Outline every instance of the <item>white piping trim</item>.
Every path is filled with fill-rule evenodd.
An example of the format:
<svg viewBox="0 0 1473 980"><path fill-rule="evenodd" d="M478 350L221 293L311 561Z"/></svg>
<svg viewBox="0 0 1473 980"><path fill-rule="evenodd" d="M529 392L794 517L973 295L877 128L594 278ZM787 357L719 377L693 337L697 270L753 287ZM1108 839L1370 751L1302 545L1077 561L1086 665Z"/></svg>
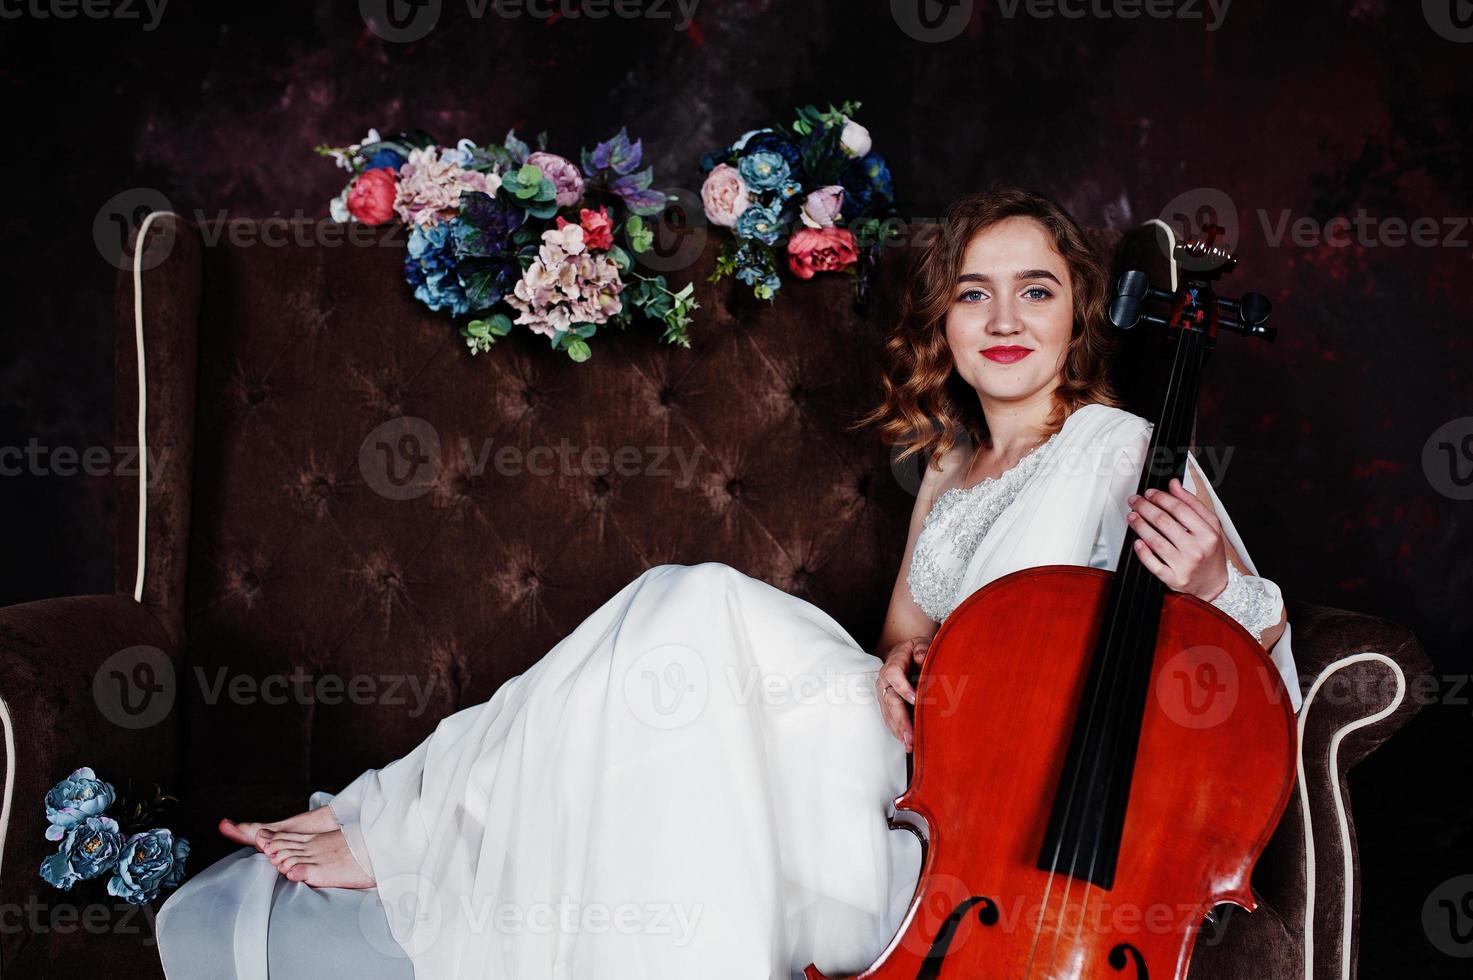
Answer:
<svg viewBox="0 0 1473 980"><path fill-rule="evenodd" d="M1380 661L1391 669L1397 680L1397 692L1388 705L1375 713L1346 724L1330 738L1328 763L1342 850L1344 891L1342 904L1341 979L1349 980L1351 976L1351 939L1354 898L1354 869L1345 801L1338 770L1338 752L1341 741L1350 733L1385 718L1399 707L1406 693L1406 680L1400 665L1384 654L1367 652L1343 658L1328 665L1322 670L1305 696L1298 718L1298 742L1299 794L1305 834L1306 880L1306 906L1304 922L1304 980L1313 980L1314 958L1313 926L1316 890L1316 873L1314 835L1304 769L1304 732L1310 706L1320 688L1330 675L1352 664L1368 661Z"/></svg>
<svg viewBox="0 0 1473 980"><path fill-rule="evenodd" d="M1146 221L1145 225L1154 224L1160 226L1165 232L1167 236L1167 258L1170 275L1170 290L1174 293L1178 288L1178 274L1175 250L1177 243L1174 231L1168 223L1159 218L1153 218Z"/></svg>
<svg viewBox="0 0 1473 980"><path fill-rule="evenodd" d="M146 434L146 370L144 336L144 316L142 292L142 260L147 234L154 219L162 215L178 216L172 212L153 211L144 218L137 235L133 260L134 316L136 351L137 397L137 441L139 474L138 485L137 554L133 599L142 602L145 574L147 512L148 456Z"/></svg>
<svg viewBox="0 0 1473 980"><path fill-rule="evenodd" d="M17 762L13 724L8 705L0 696L0 726L3 726L3 733L6 768L3 795L3 804L0 804L0 864L2 866L6 839L12 811L12 802Z"/></svg>

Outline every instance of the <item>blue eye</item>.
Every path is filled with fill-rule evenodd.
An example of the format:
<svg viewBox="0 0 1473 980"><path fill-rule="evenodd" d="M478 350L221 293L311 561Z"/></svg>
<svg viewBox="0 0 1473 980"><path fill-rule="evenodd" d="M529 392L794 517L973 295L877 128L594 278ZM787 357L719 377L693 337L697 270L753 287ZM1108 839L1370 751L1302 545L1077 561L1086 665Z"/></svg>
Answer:
<svg viewBox="0 0 1473 980"><path fill-rule="evenodd" d="M1037 300L1043 300L1051 297L1052 295L1048 290L1043 287L1034 285L1026 290L1024 295ZM1034 294L1040 294L1035 296Z"/></svg>
<svg viewBox="0 0 1473 980"><path fill-rule="evenodd" d="M961 294L959 300L965 302L977 302L982 298L983 294L980 289L969 289Z"/></svg>

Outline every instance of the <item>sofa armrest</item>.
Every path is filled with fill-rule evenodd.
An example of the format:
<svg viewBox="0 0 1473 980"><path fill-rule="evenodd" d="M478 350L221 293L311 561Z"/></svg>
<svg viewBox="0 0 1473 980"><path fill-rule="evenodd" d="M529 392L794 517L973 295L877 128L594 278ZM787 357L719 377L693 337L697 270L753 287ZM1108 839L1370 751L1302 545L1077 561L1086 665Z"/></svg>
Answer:
<svg viewBox="0 0 1473 980"><path fill-rule="evenodd" d="M1281 823L1254 871L1253 887L1304 940L1304 977L1317 980L1347 977L1346 963L1354 964L1359 900L1356 840L1346 773L1410 720L1423 704L1416 694L1422 678L1430 676L1431 664L1414 634L1395 622L1345 610L1289 600L1286 615L1293 631L1293 648L1304 700L1298 716L1300 739L1299 778Z"/></svg>
<svg viewBox="0 0 1473 980"><path fill-rule="evenodd" d="M178 715L173 709L183 644L183 624L177 614L163 613L121 595L101 595L47 599L0 608L0 721L3 725L5 779L0 813L0 900L7 908L26 910L30 903L51 904L66 900L38 877L40 862L58 846L45 838L44 793L79 766L90 766L122 792L131 778L135 791L147 791L155 781L172 790L176 774ZM25 928L3 930L0 963L12 963L19 950L36 938Z"/></svg>

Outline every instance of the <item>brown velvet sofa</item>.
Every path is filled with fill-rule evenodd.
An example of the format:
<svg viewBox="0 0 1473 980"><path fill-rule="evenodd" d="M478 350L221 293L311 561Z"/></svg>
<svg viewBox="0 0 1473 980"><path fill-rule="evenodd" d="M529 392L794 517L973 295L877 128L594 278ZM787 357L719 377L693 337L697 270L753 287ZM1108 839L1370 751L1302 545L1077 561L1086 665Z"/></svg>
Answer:
<svg viewBox="0 0 1473 980"><path fill-rule="evenodd" d="M218 817L271 818L304 809L312 789L336 790L358 773L410 751L448 712L486 700L628 581L652 564L721 561L819 604L865 644L875 642L902 551L912 498L877 440L844 427L875 398L880 329L902 263L887 257L869 312L856 311L851 280L836 275L789 287L769 306L732 281L706 283L717 246L709 242L689 269L701 307L692 350L658 344L658 331L600 332L591 362L576 365L527 334L471 358L448 321L414 302L400 276L402 234L371 245L329 244L319 225L294 244L281 222L201 230L186 220L162 214L148 222L137 268L118 279L116 368L119 446L147 445L145 472L121 477L117 583L114 594L48 599L0 609L0 685L6 737L0 977L160 977L150 914L119 903L83 914L36 875L45 854L43 792L81 764L114 781L161 782L183 799L167 823L191 841L190 874L234 848L215 832ZM1288 613L1305 692L1301 784L1252 880L1262 908L1251 915L1224 906L1199 941L1191 976L1210 980L1353 976L1358 902L1354 831L1343 777L1417 710L1405 687L1429 665L1413 634L1391 621L1290 600Z"/></svg>

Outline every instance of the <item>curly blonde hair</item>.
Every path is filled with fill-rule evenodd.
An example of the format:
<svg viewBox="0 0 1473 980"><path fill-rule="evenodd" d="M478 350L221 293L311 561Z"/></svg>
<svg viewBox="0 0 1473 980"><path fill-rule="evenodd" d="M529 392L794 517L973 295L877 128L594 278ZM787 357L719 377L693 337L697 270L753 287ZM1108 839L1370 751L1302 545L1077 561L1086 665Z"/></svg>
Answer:
<svg viewBox="0 0 1473 980"><path fill-rule="evenodd" d="M1049 435L1059 430L1066 418L1082 405L1098 402L1115 407L1124 407L1109 378L1110 364L1118 342L1106 320L1108 271L1076 222L1063 208L1044 196L1015 187L1000 186L955 200L912 257L900 298L898 316L883 345L882 402L850 426L851 430L877 426L883 443L902 447L895 462L930 449L932 466L965 435L980 444L990 437L975 389L956 373L944 326L967 247L976 235L1008 217L1027 217L1042 223L1069 269L1074 308L1073 329L1053 409L1048 418Z"/></svg>

